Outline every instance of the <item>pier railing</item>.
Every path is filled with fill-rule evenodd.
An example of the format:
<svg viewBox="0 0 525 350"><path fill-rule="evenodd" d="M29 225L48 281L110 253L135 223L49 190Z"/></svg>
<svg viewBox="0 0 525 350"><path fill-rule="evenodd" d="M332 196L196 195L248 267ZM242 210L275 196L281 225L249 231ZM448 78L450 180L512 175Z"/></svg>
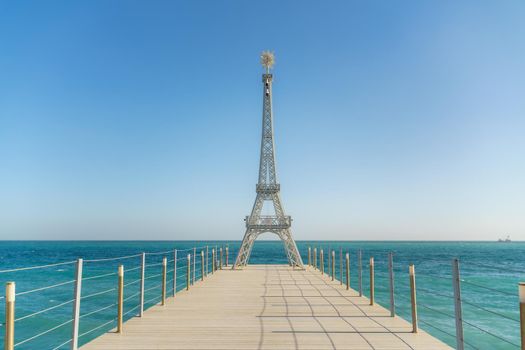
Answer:
<svg viewBox="0 0 525 350"><path fill-rule="evenodd" d="M400 316L410 321L412 325L412 332L417 333L420 327L446 341L457 349L525 349L525 283L514 283L514 291L509 290L509 286L491 285L478 281L478 276L473 273L476 267L490 269L496 273L511 273L523 275L525 271L515 270L506 267L481 264L469 261L466 268L461 271L459 258L452 259L448 268L448 274L445 269L437 273L416 272L416 266L412 264L401 266L394 264L394 253L371 256L364 262L362 250L345 250L341 247L335 248L319 245L307 247L306 256L307 265L332 279L337 280L348 289L353 288L361 295L368 296L372 305L377 301L377 297L380 293L383 306L390 310L390 316ZM515 309L510 311L498 308L502 300L507 300L515 300ZM502 320L505 325L504 329L496 326L494 320ZM499 345L495 347L484 341L490 337ZM378 276L383 283L378 285ZM490 299L489 307L485 304ZM416 275L419 281L416 286ZM418 299L418 293L423 297ZM381 271L378 275L378 266Z"/></svg>
<svg viewBox="0 0 525 350"><path fill-rule="evenodd" d="M231 247L214 245L143 253L124 256L93 259L81 259L50 264L1 270L0 275L31 273L30 279L42 280L42 285L28 290L18 290L16 281L7 282L5 296L0 296L5 302L5 322L0 324L4 329L4 350L25 349L76 349L83 344L103 333L115 328L118 333L125 331L125 321L133 317L141 317L146 309L154 305L164 305L167 298L174 298L180 290L189 290L191 286L230 264ZM63 280L48 284L46 276L58 271ZM15 306L19 299L30 299L37 301L28 308L26 302L23 308ZM40 317L41 322L31 324L27 321ZM49 337L44 347L41 340L45 337ZM55 313L53 321L46 315ZM56 318L62 318L61 322L56 322ZM15 338L15 334L23 335ZM45 303L46 307L40 308Z"/></svg>

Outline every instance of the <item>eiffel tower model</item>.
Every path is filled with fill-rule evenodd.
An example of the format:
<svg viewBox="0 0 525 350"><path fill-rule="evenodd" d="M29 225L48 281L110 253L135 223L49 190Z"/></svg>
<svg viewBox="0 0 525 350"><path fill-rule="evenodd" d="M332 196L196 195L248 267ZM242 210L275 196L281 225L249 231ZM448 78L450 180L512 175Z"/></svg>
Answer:
<svg viewBox="0 0 525 350"><path fill-rule="evenodd" d="M275 147L273 135L272 94L272 75L270 71L274 63L274 54L266 50L261 56L261 63L265 69L265 74L262 75L263 91L262 139L260 157L259 178L256 187L256 199L250 216L245 217L246 231L233 268L246 266L250 257L254 242L261 233L270 232L278 235L283 242L289 264L294 267L303 268L303 263L290 229L292 220L290 216L286 216L280 199L280 185L277 180L275 157ZM267 206L274 211L273 215L262 215L262 209Z"/></svg>

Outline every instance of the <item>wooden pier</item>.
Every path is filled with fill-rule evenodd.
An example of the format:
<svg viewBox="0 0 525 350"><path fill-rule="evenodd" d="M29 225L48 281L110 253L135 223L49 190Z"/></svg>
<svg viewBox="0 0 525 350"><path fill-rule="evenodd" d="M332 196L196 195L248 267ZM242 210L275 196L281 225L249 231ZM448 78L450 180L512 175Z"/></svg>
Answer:
<svg viewBox="0 0 525 350"><path fill-rule="evenodd" d="M451 349L450 347L423 331L412 333L412 324L398 317L390 317L390 311L376 304L371 306L369 299L359 296L357 292L344 286L310 267L305 270L295 270L286 265L252 265L240 270L224 269L208 277L204 282L198 282L187 291L179 292L175 298L169 298L164 306L158 305L147 310L142 317L133 318L124 324L120 334L113 330L83 346L81 350L214 349L320 349Z"/></svg>

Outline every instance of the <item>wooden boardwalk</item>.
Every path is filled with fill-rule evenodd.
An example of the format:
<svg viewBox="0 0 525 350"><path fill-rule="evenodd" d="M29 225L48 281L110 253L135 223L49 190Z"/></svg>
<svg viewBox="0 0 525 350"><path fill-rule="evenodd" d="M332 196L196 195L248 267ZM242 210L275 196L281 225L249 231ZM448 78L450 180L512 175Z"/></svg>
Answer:
<svg viewBox="0 0 525 350"><path fill-rule="evenodd" d="M353 290L348 291L337 281L333 282L326 276L313 269L295 270L285 265L253 265L241 270L226 269L209 276L204 282L197 283L187 292L179 292L175 298L168 299L166 306L155 306L146 311L143 318L134 318L124 323L124 334L108 333L83 346L82 350L204 349L245 350L258 349L422 349L427 350L452 348L421 330L418 334L411 333L411 324L398 317L391 318L389 311L378 305L370 306L367 298L361 297Z"/></svg>

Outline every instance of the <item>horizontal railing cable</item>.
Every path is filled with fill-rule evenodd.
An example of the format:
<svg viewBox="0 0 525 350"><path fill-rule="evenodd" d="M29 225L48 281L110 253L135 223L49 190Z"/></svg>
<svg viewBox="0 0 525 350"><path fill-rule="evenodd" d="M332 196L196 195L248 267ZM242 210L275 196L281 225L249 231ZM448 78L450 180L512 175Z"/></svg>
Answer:
<svg viewBox="0 0 525 350"><path fill-rule="evenodd" d="M138 292L133 294L123 299L123 302L125 302L141 294L140 291Z"/></svg>
<svg viewBox="0 0 525 350"><path fill-rule="evenodd" d="M87 259L83 261L87 263L92 262L97 262L110 261L126 259L142 256L142 253L138 254L116 257L107 258L91 259Z"/></svg>
<svg viewBox="0 0 525 350"><path fill-rule="evenodd" d="M428 275L424 273L419 272L417 273L418 277L421 276L427 278L432 278L430 279L436 278L448 281L451 281L452 279L452 277L447 277L436 275Z"/></svg>
<svg viewBox="0 0 525 350"><path fill-rule="evenodd" d="M145 277L144 280L146 280L161 276L163 274L161 273L157 274L156 274L149 276Z"/></svg>
<svg viewBox="0 0 525 350"><path fill-rule="evenodd" d="M26 315L20 317L15 319L14 321L17 322L46 312L51 310L56 309L62 306L72 303L74 300L74 299L55 305L54 305L45 309Z"/></svg>
<svg viewBox="0 0 525 350"><path fill-rule="evenodd" d="M106 277L114 275L117 275L117 272L110 272L112 273L107 273L93 276L83 277L82 279L83 281L95 279Z"/></svg>
<svg viewBox="0 0 525 350"><path fill-rule="evenodd" d="M520 348L520 345L514 343L502 337L488 331L478 326L463 319L463 322L468 325L484 333L492 336L502 341L514 346L518 348Z"/></svg>
<svg viewBox="0 0 525 350"><path fill-rule="evenodd" d="M77 262L75 261L70 261L66 262L63 262L51 264L35 266L27 267L16 268L4 270L0 270L0 274L3 273L15 272L35 269L39 269L52 267L64 265L73 264Z"/></svg>
<svg viewBox="0 0 525 350"><path fill-rule="evenodd" d="M442 329L430 323L425 321L420 318L419 317L418 321L441 332L453 338L456 338L456 335Z"/></svg>
<svg viewBox="0 0 525 350"><path fill-rule="evenodd" d="M431 296L439 296L447 298L453 299L455 298L451 295L444 294L440 293L438 293L435 291L428 290L424 288L418 287L417 290L419 293L420 291Z"/></svg>
<svg viewBox="0 0 525 350"><path fill-rule="evenodd" d="M14 343L14 347L24 344L33 340L39 337L51 332L68 324L72 322L73 320L71 319L47 330L30 337L23 340L15 344Z"/></svg>
<svg viewBox="0 0 525 350"><path fill-rule="evenodd" d="M496 315L500 317L520 323L520 320L497 312L486 308L481 306L474 303L469 302L463 299L462 298L462 303L466 304L489 313Z"/></svg>
<svg viewBox="0 0 525 350"><path fill-rule="evenodd" d="M98 309L87 313L79 316L80 319L100 312L106 310L110 308L118 305L117 303L113 303L109 305Z"/></svg>
<svg viewBox="0 0 525 350"><path fill-rule="evenodd" d="M126 272L129 272L141 269L143 267L141 266L137 266L137 267L126 269Z"/></svg>
<svg viewBox="0 0 525 350"><path fill-rule="evenodd" d="M140 305L138 305L134 307L124 313L123 316L125 316L132 312L140 307Z"/></svg>
<svg viewBox="0 0 525 350"><path fill-rule="evenodd" d="M525 275L525 271L521 270L512 269L504 266L493 266L479 263L475 263L470 261L466 262L463 262L468 265L472 265L481 267L488 268L500 271L507 272L511 272L523 275L524 273Z"/></svg>
<svg viewBox="0 0 525 350"><path fill-rule="evenodd" d="M168 251L152 252L147 252L144 254L149 255L156 255L167 254L171 254L175 251L173 250L168 250Z"/></svg>
<svg viewBox="0 0 525 350"><path fill-rule="evenodd" d="M55 284L30 290L21 292L20 293L16 293L16 296L19 296L29 294L36 292L50 289L73 283L76 281L74 280L70 280L72 281L68 281Z"/></svg>
<svg viewBox="0 0 525 350"><path fill-rule="evenodd" d="M500 290L495 288L489 287L475 283L468 281L462 279L461 282L462 283L484 289L496 292L503 294L512 296L516 296L516 294Z"/></svg>
<svg viewBox="0 0 525 350"><path fill-rule="evenodd" d="M80 338L101 328L117 320L116 319L116 318L111 319L111 320L104 323L98 326L93 328L90 330L80 334L78 337L79 338Z"/></svg>
<svg viewBox="0 0 525 350"><path fill-rule="evenodd" d="M162 286L162 283L158 284L149 288L145 289L144 288L144 292L145 292L158 288Z"/></svg>
<svg viewBox="0 0 525 350"><path fill-rule="evenodd" d="M443 315L454 319L456 317L443 311L438 310L421 303L418 302L417 305L429 310ZM396 297L402 297L400 298L410 302L411 301L410 298L406 297L402 295L396 295Z"/></svg>
<svg viewBox="0 0 525 350"><path fill-rule="evenodd" d="M139 279L134 280L131 282L129 282L123 285L125 287L135 284L141 281L140 277Z"/></svg>
<svg viewBox="0 0 525 350"><path fill-rule="evenodd" d="M144 304L147 304L157 299L161 298L160 294L159 296L156 296L145 301L144 300ZM156 304L157 304L161 301L160 300L155 303Z"/></svg>
<svg viewBox="0 0 525 350"><path fill-rule="evenodd" d="M73 340L71 339L68 340L53 348L52 350L57 350L61 348L65 345L71 342Z"/></svg>
<svg viewBox="0 0 525 350"><path fill-rule="evenodd" d="M93 293L85 296L81 296L81 298L82 300L90 298L96 296L108 293L116 290L116 288L113 288L99 292Z"/></svg>

